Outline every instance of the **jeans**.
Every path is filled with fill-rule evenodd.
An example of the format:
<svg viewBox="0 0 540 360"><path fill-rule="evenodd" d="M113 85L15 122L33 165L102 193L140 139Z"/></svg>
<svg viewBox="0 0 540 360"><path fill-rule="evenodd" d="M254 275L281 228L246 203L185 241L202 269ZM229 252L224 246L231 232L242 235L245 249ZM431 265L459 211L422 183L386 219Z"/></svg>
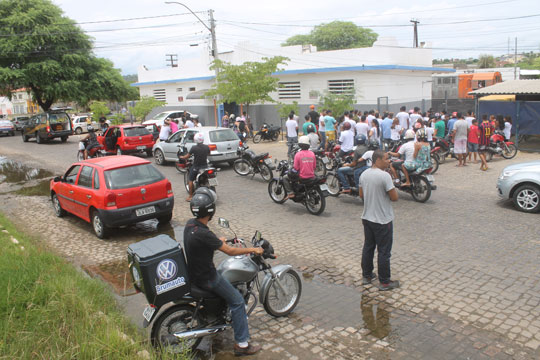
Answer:
<svg viewBox="0 0 540 360"><path fill-rule="evenodd" d="M322 131L320 132L319 132L321 140L318 149L323 149L325 148L326 140L326 132Z"/></svg>
<svg viewBox="0 0 540 360"><path fill-rule="evenodd" d="M351 175L353 175L353 176L355 183L355 187L358 188L359 186L359 180L361 175L365 170L369 168L370 167L366 165L361 167L354 169L351 167L342 167L338 169L337 175L339 180L343 187L343 189L348 190L350 187L350 185L347 177Z"/></svg>
<svg viewBox="0 0 540 360"><path fill-rule="evenodd" d="M373 272L374 267L373 262L374 254L376 247L378 252L378 263L379 281L381 284L385 284L389 283L391 278L390 263L391 252L393 240L393 223L383 224L376 223L363 219L364 234L365 238L362 254L362 261L361 265L362 269L363 277L369 277Z"/></svg>
<svg viewBox="0 0 540 360"><path fill-rule="evenodd" d="M298 143L298 136L292 137L287 136L287 139L288 153L287 153L289 157L291 156L294 145Z"/></svg>
<svg viewBox="0 0 540 360"><path fill-rule="evenodd" d="M232 286L229 282L218 273L216 277L213 281L206 282L202 288L218 295L226 301L231 311L232 317L232 325L234 333L235 343L247 342L249 339L249 331L245 305L246 305L239 291Z"/></svg>

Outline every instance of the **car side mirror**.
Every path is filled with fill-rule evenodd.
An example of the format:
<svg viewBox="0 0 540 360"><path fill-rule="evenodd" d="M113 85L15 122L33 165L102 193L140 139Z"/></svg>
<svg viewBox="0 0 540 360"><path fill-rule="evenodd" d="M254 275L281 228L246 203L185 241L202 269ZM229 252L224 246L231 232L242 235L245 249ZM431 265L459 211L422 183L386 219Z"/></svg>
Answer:
<svg viewBox="0 0 540 360"><path fill-rule="evenodd" d="M54 177L53 181L56 182L61 182L62 180L63 179L59 176L55 177Z"/></svg>
<svg viewBox="0 0 540 360"><path fill-rule="evenodd" d="M227 220L223 218L219 218L218 220L218 224L222 227L225 228L229 228L229 224L228 220Z"/></svg>

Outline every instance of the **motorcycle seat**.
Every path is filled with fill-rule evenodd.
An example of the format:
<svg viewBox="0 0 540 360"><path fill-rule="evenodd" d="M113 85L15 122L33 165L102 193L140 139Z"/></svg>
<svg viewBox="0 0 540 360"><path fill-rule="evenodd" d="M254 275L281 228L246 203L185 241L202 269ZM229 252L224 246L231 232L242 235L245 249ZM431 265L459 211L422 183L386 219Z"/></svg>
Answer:
<svg viewBox="0 0 540 360"><path fill-rule="evenodd" d="M219 297L219 296L209 291L203 289L199 287L192 283L191 285L191 289L190 294L195 298L199 299L206 298L204 299L211 298L215 298Z"/></svg>
<svg viewBox="0 0 540 360"><path fill-rule="evenodd" d="M254 159L258 161L264 158L270 154L267 152L265 153L263 153L255 156Z"/></svg>

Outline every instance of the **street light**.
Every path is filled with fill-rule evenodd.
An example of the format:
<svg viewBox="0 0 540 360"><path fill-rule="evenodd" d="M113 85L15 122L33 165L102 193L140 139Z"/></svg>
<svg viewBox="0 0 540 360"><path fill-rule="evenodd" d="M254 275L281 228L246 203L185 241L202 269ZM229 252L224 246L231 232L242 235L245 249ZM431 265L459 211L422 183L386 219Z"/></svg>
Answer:
<svg viewBox="0 0 540 360"><path fill-rule="evenodd" d="M176 1L165 1L165 4L177 4L182 6L194 15L204 26L211 33L212 43L212 54L214 61L218 60L217 40L215 30L215 24L213 16L213 10L209 9L210 22L210 26L206 25L206 23L194 12L190 8L184 4ZM217 115L217 110L216 97L214 97L214 104L215 122L217 127L218 122ZM215 71L215 80L217 86L218 80L218 76L219 70L216 66Z"/></svg>

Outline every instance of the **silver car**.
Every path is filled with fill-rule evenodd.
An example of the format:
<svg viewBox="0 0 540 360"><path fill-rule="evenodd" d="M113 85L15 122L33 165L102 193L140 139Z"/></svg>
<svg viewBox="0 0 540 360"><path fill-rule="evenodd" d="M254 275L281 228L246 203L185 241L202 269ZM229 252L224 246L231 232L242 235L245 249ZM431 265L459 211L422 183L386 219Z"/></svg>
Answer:
<svg viewBox="0 0 540 360"><path fill-rule="evenodd" d="M504 199L512 199L515 207L520 211L532 213L540 211L540 161L524 163L511 165L504 168L499 177L497 183L497 187L499 196Z"/></svg>
<svg viewBox="0 0 540 360"><path fill-rule="evenodd" d="M213 163L222 162L228 162L231 166L238 157L237 152L240 141L236 133L232 129L207 126L205 127L198 127L183 129L179 130L173 134L165 141L161 141L155 144L153 148L153 153L156 164L162 165L166 162L173 162L178 160L177 153L181 146L185 146L189 150L195 144L194 137L196 133L201 132L204 136L204 143L210 147L211 152L208 160Z"/></svg>

